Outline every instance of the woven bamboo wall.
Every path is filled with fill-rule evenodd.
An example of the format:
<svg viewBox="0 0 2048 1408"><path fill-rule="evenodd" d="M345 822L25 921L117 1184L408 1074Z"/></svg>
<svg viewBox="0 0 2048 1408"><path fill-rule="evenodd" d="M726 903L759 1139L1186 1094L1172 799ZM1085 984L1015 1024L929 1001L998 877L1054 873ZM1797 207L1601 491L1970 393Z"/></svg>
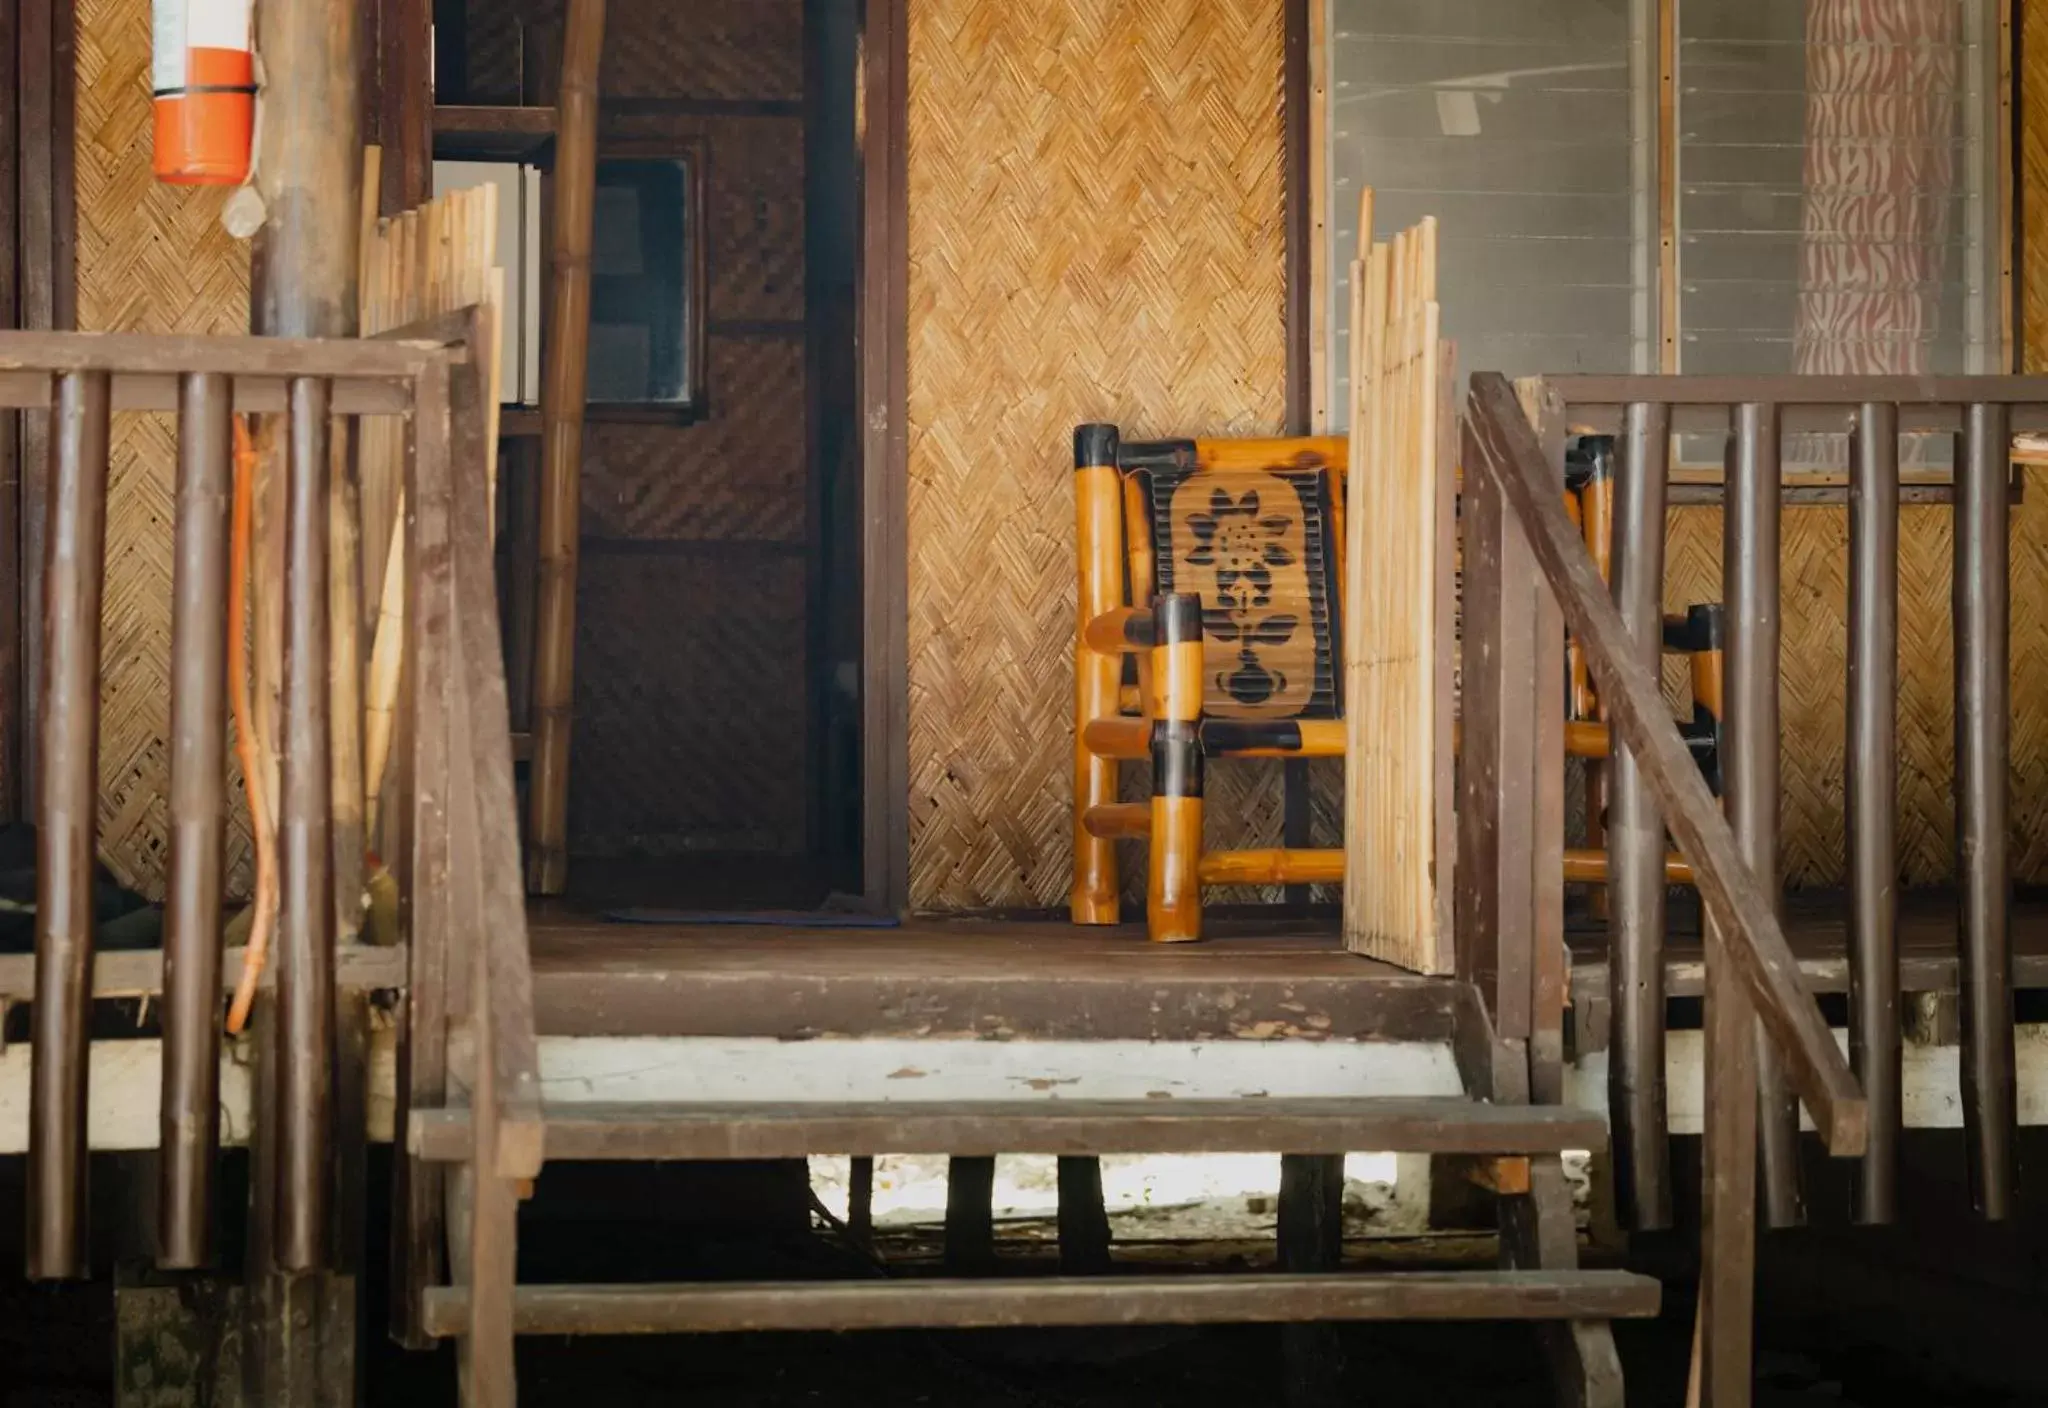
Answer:
<svg viewBox="0 0 2048 1408"><path fill-rule="evenodd" d="M1283 402L1282 5L1272 0L919 0L909 7L909 518L911 895L920 909L1061 905L1068 890L1075 580L1070 432L1076 421L1114 420L1130 434L1250 434L1277 430ZM1278 767L1210 773L1211 843L1278 835L1281 805Z"/></svg>
<svg viewBox="0 0 2048 1408"><path fill-rule="evenodd" d="M165 187L151 177L150 8L148 0L79 0L76 27L77 324L86 331L245 333L248 323L248 251L218 224L222 192ZM154 899L162 895L167 828L169 659L175 424L171 416L122 413L113 418L107 585L103 609L100 846L102 858L119 879ZM247 892L249 858L245 818L236 813L229 835L230 887L237 896ZM240 808L239 777L229 793Z"/></svg>

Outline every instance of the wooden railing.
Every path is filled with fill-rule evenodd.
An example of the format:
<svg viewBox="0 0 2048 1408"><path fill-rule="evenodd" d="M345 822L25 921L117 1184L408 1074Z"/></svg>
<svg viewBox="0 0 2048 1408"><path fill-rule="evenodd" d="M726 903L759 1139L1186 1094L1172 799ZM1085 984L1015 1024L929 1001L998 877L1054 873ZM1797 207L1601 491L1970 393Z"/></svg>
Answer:
<svg viewBox="0 0 2048 1408"><path fill-rule="evenodd" d="M517 1190L541 1162L535 1044L490 535L485 400L477 351L490 345L482 315L473 310L371 341L0 332L0 407L50 411L54 420L43 532L41 682L34 719L38 886L32 1054L28 1274L43 1279L85 1275L86 1125L92 962L100 633L111 412L122 409L178 415L168 888L163 971L164 1077L160 1258L166 1266L200 1266L209 1258L219 1144L226 659L229 474L234 412L282 415L285 454L279 924L274 1001L266 1019L271 1096L256 1115L275 1154L258 1201L272 1212L257 1234L266 1269L300 1274L328 1267L335 1132L337 897L354 904L362 877L334 873L328 563L332 417L394 414L409 418L407 564L411 622L404 655L403 760L392 794L408 965L400 1105L466 1103L474 1109L474 1159L447 1200L402 1158L397 1242L401 1314L417 1334L418 1285L441 1272L443 1235L457 1247L455 1274L480 1288L471 1301L472 1374L510 1382L510 1275Z"/></svg>
<svg viewBox="0 0 2048 1408"><path fill-rule="evenodd" d="M1561 855L1562 629L1567 624L1586 655L1629 763L1614 778L1617 789L1640 789L1636 809L1663 822L1614 833L1611 873L1662 861L1664 827L1691 866L1708 919L1702 1307L1704 1402L1747 1402L1753 1305L1757 1062L1763 1054L1809 1111L1829 1151L1845 1157L1864 1153L1871 1113L1863 1091L1808 993L1779 923L1774 856L1776 729L1756 701L1776 688L1775 653L1757 649L1758 633L1775 622L1775 534L1745 557L1729 574L1729 818L1724 819L1665 704L1655 666L1661 617L1635 600L1618 609L1560 499L1569 381L1526 386L1526 406L1498 373L1474 373L1463 429L1464 521L1463 731L1458 878L1460 960L1491 1004L1499 1041L1526 1041L1533 1098L1555 1101L1561 1081L1554 986L1563 982ZM1662 1145L1661 934L1631 932L1632 980L1656 992L1654 1009L1638 994L1631 1011L1640 1024L1615 1040L1624 1074L1617 1082L1616 1147ZM1742 525L1775 513L1778 439L1778 416L1755 392L1736 400L1729 520ZM1632 382L1623 405L1652 406L1682 399L1681 382ZM1645 423L1632 446L1663 445L1652 412L1630 412ZM1663 515L1641 504L1616 519L1661 528ZM1809 402L1838 402L1842 387L1808 387ZM1850 399L1880 399L1860 386Z"/></svg>

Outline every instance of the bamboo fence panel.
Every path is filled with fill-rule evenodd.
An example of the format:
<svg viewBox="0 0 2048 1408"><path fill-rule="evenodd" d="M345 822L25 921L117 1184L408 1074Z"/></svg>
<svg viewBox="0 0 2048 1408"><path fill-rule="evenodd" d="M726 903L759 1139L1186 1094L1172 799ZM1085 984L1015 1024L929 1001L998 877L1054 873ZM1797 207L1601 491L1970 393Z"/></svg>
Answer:
<svg viewBox="0 0 2048 1408"><path fill-rule="evenodd" d="M1444 971L1451 961L1437 882L1440 821L1451 800L1440 790L1438 723L1444 688L1441 600L1453 590L1446 544L1444 477L1455 471L1440 459L1444 358L1437 290L1437 223L1431 216L1385 243L1372 243L1372 191L1361 194L1359 258L1352 264L1351 409L1344 612L1346 759L1344 934L1347 947L1422 972Z"/></svg>
<svg viewBox="0 0 2048 1408"><path fill-rule="evenodd" d="M495 184L451 192L399 215L365 222L360 260L358 326L365 337L479 304L489 310L484 341L488 358L486 443L491 503L495 509L496 450L502 373L496 329L504 298L504 272L497 262L498 195ZM385 780L393 733L405 615L401 553L406 427L397 417L364 418L359 431L362 590L366 628L371 631L363 745L366 800L374 842L378 798Z"/></svg>
<svg viewBox="0 0 2048 1408"><path fill-rule="evenodd" d="M1074 557L1070 433L1079 421L1115 421L1131 436L1276 434L1283 409L1285 372L1282 141L1282 7L1267 0L921 0L909 10L909 735L912 904L921 909L1061 906L1069 884ZM1278 844L1282 769L1214 767L1208 775L1209 844L1220 848Z"/></svg>
<svg viewBox="0 0 2048 1408"><path fill-rule="evenodd" d="M146 0L79 0L76 18L76 286L78 327L90 331L246 333L248 324L249 248L227 234L218 221L226 190L167 186L151 174L150 7ZM100 859L117 879L150 899L162 899L168 827L170 657L176 422L169 414L116 413L112 422L106 582L103 604L99 828ZM252 881L252 854L238 768L234 762L227 838L227 883L231 897L246 897Z"/></svg>

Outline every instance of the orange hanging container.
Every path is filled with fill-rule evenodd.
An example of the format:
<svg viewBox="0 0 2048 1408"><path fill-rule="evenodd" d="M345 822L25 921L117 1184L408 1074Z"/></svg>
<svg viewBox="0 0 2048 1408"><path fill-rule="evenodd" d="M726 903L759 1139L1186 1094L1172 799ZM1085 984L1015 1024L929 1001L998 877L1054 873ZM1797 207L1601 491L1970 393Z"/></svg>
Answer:
<svg viewBox="0 0 2048 1408"><path fill-rule="evenodd" d="M160 180L177 185L241 184L250 169L256 90L251 34L252 0L153 0L154 173Z"/></svg>

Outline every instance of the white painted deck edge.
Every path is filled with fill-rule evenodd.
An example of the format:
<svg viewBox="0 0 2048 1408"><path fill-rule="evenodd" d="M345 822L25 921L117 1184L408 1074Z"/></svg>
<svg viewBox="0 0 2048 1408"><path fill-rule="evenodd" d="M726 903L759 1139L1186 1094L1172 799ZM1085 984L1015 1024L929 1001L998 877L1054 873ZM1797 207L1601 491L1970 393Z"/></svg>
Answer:
<svg viewBox="0 0 2048 1408"><path fill-rule="evenodd" d="M964 1040L862 1039L782 1042L769 1039L552 1037L540 1042L544 1091L549 1102L635 1101L732 1102L1017 1099L1134 1099L1456 1095L1461 1089L1449 1049L1443 1043L1234 1041L1157 1043L1127 1041L991 1042ZM93 1043L88 1137L93 1150L137 1150L157 1145L162 1046L153 1039ZM1906 1047L1905 1110L1909 1128L1952 1128L1961 1126L1957 1047ZM1672 1132L1699 1133L1703 1106L1699 1032L1672 1032L1667 1062ZM26 1151L30 1051L18 1042L0 1054L0 1155ZM2018 1028L2019 1116L2024 1125L2048 1125L2048 1024ZM394 1107L395 1056L392 1033L381 1029L372 1038L367 1117L372 1139L390 1140ZM253 1081L242 1047L223 1056L222 1116L225 1141L240 1144L248 1138ZM1607 1063L1604 1053L1583 1060L1568 1072L1568 1097L1583 1109L1605 1110Z"/></svg>

